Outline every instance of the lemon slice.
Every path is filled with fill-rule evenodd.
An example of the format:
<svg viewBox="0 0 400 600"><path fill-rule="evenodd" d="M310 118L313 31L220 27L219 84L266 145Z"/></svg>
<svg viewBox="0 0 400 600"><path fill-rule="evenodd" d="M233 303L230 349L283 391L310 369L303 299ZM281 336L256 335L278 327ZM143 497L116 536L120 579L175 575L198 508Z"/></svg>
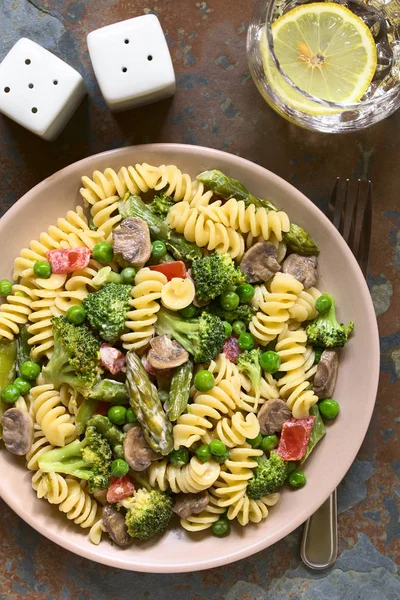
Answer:
<svg viewBox="0 0 400 600"><path fill-rule="evenodd" d="M355 103L359 101L369 86L375 73L377 62L377 53L374 39L369 29L361 19L344 6L330 2L319 2L299 6L283 15L274 22L272 26L275 53L283 70L300 89L318 98L338 103ZM288 105L311 114L328 114L336 111L319 105L300 94L284 79L275 66L268 47L265 29L260 44L265 73L272 88Z"/></svg>

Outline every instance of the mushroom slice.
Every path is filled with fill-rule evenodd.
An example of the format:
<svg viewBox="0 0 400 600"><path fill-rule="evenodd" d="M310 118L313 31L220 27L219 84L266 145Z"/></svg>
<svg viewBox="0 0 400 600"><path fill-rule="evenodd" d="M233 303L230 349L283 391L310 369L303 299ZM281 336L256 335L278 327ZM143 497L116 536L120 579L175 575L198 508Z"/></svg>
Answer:
<svg viewBox="0 0 400 600"><path fill-rule="evenodd" d="M113 247L115 253L120 253L125 260L137 268L142 267L149 259L151 255L151 242L149 229L147 224L143 219L134 217L128 217L122 221L120 227L113 231Z"/></svg>
<svg viewBox="0 0 400 600"><path fill-rule="evenodd" d="M144 471L150 464L153 460L157 460L162 457L153 451L146 441L141 427L138 425L131 428L126 434L123 447L125 460L126 460L131 468L136 471Z"/></svg>
<svg viewBox="0 0 400 600"><path fill-rule="evenodd" d="M128 531L123 513L119 512L114 506L107 504L102 508L102 520L105 529L115 543L121 547L127 547L133 540L129 534Z"/></svg>
<svg viewBox="0 0 400 600"><path fill-rule="evenodd" d="M5 446L9 452L18 456L25 455L31 448L33 440L33 419L28 413L18 408L11 408L6 410L2 417L3 435L3 439Z"/></svg>
<svg viewBox="0 0 400 600"><path fill-rule="evenodd" d="M160 335L162 336L157 336L150 340L150 344L151 348L147 355L147 359L151 366L157 370L162 369L174 368L183 364L188 361L189 357L188 353L179 343L174 340L172 340L166 335Z"/></svg>
<svg viewBox="0 0 400 600"><path fill-rule="evenodd" d="M286 258L282 264L282 272L289 274L302 283L306 290L315 285L318 277L318 258L315 256L303 256L299 254L293 253Z"/></svg>
<svg viewBox="0 0 400 600"><path fill-rule="evenodd" d="M284 401L280 399L274 399L265 403L260 409L257 415L260 425L260 431L262 435L271 435L280 432L284 423L292 417L291 412Z"/></svg>
<svg viewBox="0 0 400 600"><path fill-rule="evenodd" d="M313 387L314 392L319 399L328 398L332 395L335 387L337 377L339 361L337 352L333 350L323 350L314 378Z"/></svg>
<svg viewBox="0 0 400 600"><path fill-rule="evenodd" d="M192 515L201 513L205 509L209 502L209 497L206 491L194 494L193 493L185 494L178 494L178 495L173 507L173 511L180 517L183 519L187 519Z"/></svg>
<svg viewBox="0 0 400 600"><path fill-rule="evenodd" d="M260 281L268 281L274 274L280 270L280 265L277 259L277 249L271 242L263 241L255 244L245 253L239 266L246 276L246 280L248 283L252 283Z"/></svg>

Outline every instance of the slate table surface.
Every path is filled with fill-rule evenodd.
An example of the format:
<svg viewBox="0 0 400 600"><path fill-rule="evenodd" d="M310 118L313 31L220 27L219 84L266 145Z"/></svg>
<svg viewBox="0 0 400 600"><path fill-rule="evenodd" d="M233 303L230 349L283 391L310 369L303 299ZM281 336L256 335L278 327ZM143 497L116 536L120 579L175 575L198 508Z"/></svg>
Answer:
<svg viewBox="0 0 400 600"><path fill-rule="evenodd" d="M65 551L35 532L0 501L0 599L5 600L158 600L171 597L175 600L391 600L400 599L400 530L399 513L400 479L399 426L400 359L399 302L400 272L399 145L400 112L362 133L337 136L308 132L284 121L263 102L250 77L245 54L246 33L253 8L253 0L210 0L206 2L191 0L0 0L0 60L22 35L33 39L75 67L84 76L89 94L59 138L51 144L40 140L9 120L0 117L0 203L1 215L35 184L66 165L98 152L127 145L155 142L177 142L214 147L245 157L287 179L325 211L335 177L372 178L374 189L373 233L369 283L379 323L382 355L380 387L373 419L363 447L339 490L339 558L330 572L312 573L299 560L300 529L271 548L232 565L203 572L173 575L156 575L127 572L101 566ZM177 89L175 98L113 116L106 107L92 72L85 35L99 27L149 12L157 14L164 29L176 71Z"/></svg>

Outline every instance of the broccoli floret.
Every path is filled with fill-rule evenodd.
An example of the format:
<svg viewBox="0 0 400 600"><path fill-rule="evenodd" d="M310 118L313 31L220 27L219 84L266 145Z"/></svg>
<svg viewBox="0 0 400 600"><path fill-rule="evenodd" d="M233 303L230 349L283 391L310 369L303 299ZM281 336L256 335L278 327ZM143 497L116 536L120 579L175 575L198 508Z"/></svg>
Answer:
<svg viewBox="0 0 400 600"><path fill-rule="evenodd" d="M237 268L229 254L220 254L215 252L210 255L194 260L191 269L193 278L195 282L197 298L202 301L207 301L217 297L230 287L235 287L246 282L245 276L238 266Z"/></svg>
<svg viewBox="0 0 400 600"><path fill-rule="evenodd" d="M178 314L162 307L158 313L158 317L155 328L158 335L166 334L180 343L193 356L196 363L205 363L211 361L215 356L221 352L225 339L225 335L223 322L216 316L206 313L202 313L199 318L188 319L184 319Z"/></svg>
<svg viewBox="0 0 400 600"><path fill-rule="evenodd" d="M326 294L331 300L331 306L328 311L320 315L312 322L307 326L306 331L309 343L314 346L321 346L325 348L339 347L343 347L347 341L350 333L354 330L354 323L350 322L347 328L343 323L339 324L336 317L335 301L331 295Z"/></svg>
<svg viewBox="0 0 400 600"><path fill-rule="evenodd" d="M266 458L261 457L257 458L258 465L253 472L253 476L249 481L247 488L247 494L249 498L257 500L269 494L273 493L283 485L287 477L287 463L280 455L275 452L271 452L270 457Z"/></svg>
<svg viewBox="0 0 400 600"><path fill-rule="evenodd" d="M88 481L91 493L95 488L103 490L108 488L110 481L112 454L111 447L105 438L99 434L94 426L87 426L84 439L82 441L76 440L61 448L56 448L42 454L39 459L39 469L45 472L61 473L77 477Z"/></svg>
<svg viewBox="0 0 400 600"><path fill-rule="evenodd" d="M129 535L140 540L147 540L154 536L166 530L173 514L172 508L173 504L172 498L165 493L155 489L149 491L145 489L138 489L132 497L122 500L121 505L127 509L125 520L128 530Z"/></svg>
<svg viewBox="0 0 400 600"><path fill-rule="evenodd" d="M100 342L90 330L84 325L77 326L72 324L64 317L56 317L52 319L54 339L54 351L49 361L42 371L44 378L57 387L63 383L67 383L84 396L88 396L92 388L100 378L101 371L99 354Z"/></svg>
<svg viewBox="0 0 400 600"><path fill-rule="evenodd" d="M149 206L154 214L160 217L165 219L170 209L174 204L174 202L172 198L163 194L154 197L153 200Z"/></svg>
<svg viewBox="0 0 400 600"><path fill-rule="evenodd" d="M83 300L82 305L86 312L87 319L92 327L97 330L101 338L110 343L114 343L118 339L120 334L124 331L125 327L126 314L130 308L129 303L131 296L132 286L124 284L108 283L98 291L91 293Z"/></svg>
<svg viewBox="0 0 400 600"><path fill-rule="evenodd" d="M223 309L218 301L214 301L209 304L205 309L205 311L215 315L224 321L228 321L229 323L233 323L234 321L239 320L244 322L247 327L252 319L252 317L257 313L257 309L251 305L247 304L240 304L236 309L229 311Z"/></svg>
<svg viewBox="0 0 400 600"><path fill-rule="evenodd" d="M254 394L257 399L260 397L260 392L262 373L260 362L260 357L261 351L258 349L253 349L239 354L237 361L237 366L240 371L248 377L252 385L252 389Z"/></svg>

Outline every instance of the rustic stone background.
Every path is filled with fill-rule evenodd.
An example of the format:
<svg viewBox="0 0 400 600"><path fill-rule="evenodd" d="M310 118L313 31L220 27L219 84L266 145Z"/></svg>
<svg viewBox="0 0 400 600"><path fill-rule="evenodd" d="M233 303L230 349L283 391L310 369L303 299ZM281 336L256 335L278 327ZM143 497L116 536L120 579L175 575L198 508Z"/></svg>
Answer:
<svg viewBox="0 0 400 600"><path fill-rule="evenodd" d="M399 430L400 353L399 312L400 229L399 190L400 145L399 140L400 112L370 129L343 137L306 132L284 121L264 104L250 78L245 55L246 32L253 6L253 0L195 2L191 0L0 0L0 60L20 37L28 36L67 61L84 76L89 94L62 135L52 144L42 141L5 118L0 118L0 149L1 213L5 212L26 191L53 172L85 156L126 145L153 142L178 142L215 147L248 158L287 179L324 210L336 176L372 179L374 187L373 238L369 282L379 322L382 349L381 382L374 416L363 448L341 486L339 496L340 556L333 570L318 574L307 571L299 560L300 529L273 547L248 559L219 569L181 575L150 575L125 572L98 565L64 551L31 529L0 501L0 599L5 600L126 600L158 600L173 596L175 600L321 600L394 600L400 598L400 580L397 569L400 557L399 497L400 493ZM166 34L177 75L177 92L175 98L114 116L106 108L93 75L85 42L88 32L114 22L149 12L157 13Z"/></svg>

